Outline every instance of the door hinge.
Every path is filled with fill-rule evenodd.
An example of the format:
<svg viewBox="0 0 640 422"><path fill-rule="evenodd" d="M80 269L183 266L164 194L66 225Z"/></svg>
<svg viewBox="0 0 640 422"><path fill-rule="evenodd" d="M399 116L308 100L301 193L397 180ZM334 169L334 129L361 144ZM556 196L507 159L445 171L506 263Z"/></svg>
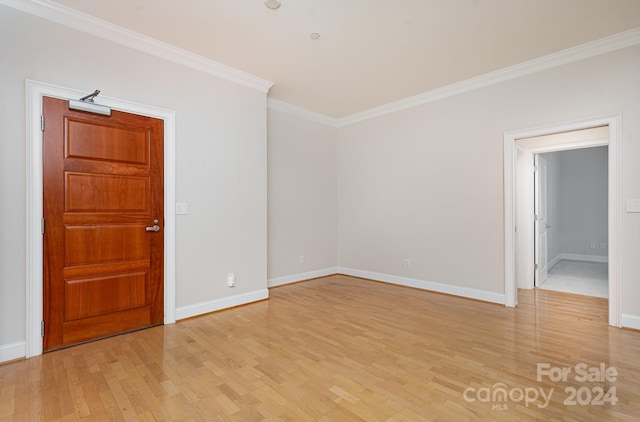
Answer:
<svg viewBox="0 0 640 422"><path fill-rule="evenodd" d="M539 266L539 264L534 264L534 269L537 270L538 270Z"/></svg>
<svg viewBox="0 0 640 422"><path fill-rule="evenodd" d="M45 116L43 115L41 115L41 131L44 132L45 128Z"/></svg>
<svg viewBox="0 0 640 422"><path fill-rule="evenodd" d="M44 235L45 233L45 220L43 217L41 220L41 234Z"/></svg>
<svg viewBox="0 0 640 422"><path fill-rule="evenodd" d="M538 221L539 220L539 216L537 215L538 214L534 215L534 221Z"/></svg>
<svg viewBox="0 0 640 422"><path fill-rule="evenodd" d="M537 166L534 166L534 173L538 171L539 170L539 166L535 165Z"/></svg>
<svg viewBox="0 0 640 422"><path fill-rule="evenodd" d="M41 321L41 337L44 337L45 335L45 321Z"/></svg>

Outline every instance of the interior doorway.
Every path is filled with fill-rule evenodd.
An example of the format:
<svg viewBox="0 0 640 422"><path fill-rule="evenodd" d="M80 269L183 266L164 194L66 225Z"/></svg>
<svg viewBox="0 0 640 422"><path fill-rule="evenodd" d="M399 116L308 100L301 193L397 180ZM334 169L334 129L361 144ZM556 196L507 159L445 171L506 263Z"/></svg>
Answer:
<svg viewBox="0 0 640 422"><path fill-rule="evenodd" d="M507 132L504 136L505 237L505 306L517 306L517 288L534 288L534 227L533 180L534 176L533 155L538 153L608 145L608 191L607 195L608 261L609 325L620 326L620 289L618 283L618 241L620 144L618 138L621 125L621 115L612 116L550 126ZM604 131L605 136L584 137L584 130Z"/></svg>
<svg viewBox="0 0 640 422"><path fill-rule="evenodd" d="M535 235L534 286L538 288L604 298L608 298L608 229L607 224L608 146L603 146L590 147L534 154L534 225ZM597 138L600 131L605 141L608 134L601 127L581 132L586 135L593 131L591 138Z"/></svg>

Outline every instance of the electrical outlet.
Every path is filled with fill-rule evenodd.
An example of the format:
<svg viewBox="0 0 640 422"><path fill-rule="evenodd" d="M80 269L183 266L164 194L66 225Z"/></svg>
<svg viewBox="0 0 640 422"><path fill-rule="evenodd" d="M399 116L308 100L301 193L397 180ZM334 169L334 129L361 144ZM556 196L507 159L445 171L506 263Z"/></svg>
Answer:
<svg viewBox="0 0 640 422"><path fill-rule="evenodd" d="M411 261L408 257L406 260L405 258L404 264L406 268L410 268L411 266Z"/></svg>
<svg viewBox="0 0 640 422"><path fill-rule="evenodd" d="M631 198L627 198L627 203L626 212L640 212L640 199Z"/></svg>
<svg viewBox="0 0 640 422"><path fill-rule="evenodd" d="M604 242L600 242L600 249L605 249L606 247L606 243Z"/></svg>
<svg viewBox="0 0 640 422"><path fill-rule="evenodd" d="M305 256L301 255L299 257L299 264L303 264L304 262L304 257Z"/></svg>
<svg viewBox="0 0 640 422"><path fill-rule="evenodd" d="M596 247L596 243L595 242L591 242L590 244L590 248L593 249L597 248Z"/></svg>
<svg viewBox="0 0 640 422"><path fill-rule="evenodd" d="M227 279L227 283L228 287L235 287L236 283L236 278L234 273L228 273Z"/></svg>

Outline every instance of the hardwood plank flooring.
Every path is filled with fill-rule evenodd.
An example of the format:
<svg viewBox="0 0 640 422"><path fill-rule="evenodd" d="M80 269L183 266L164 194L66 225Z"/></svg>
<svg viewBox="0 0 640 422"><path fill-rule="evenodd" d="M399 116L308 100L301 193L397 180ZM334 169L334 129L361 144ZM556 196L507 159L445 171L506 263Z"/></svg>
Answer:
<svg viewBox="0 0 640 422"><path fill-rule="evenodd" d="M554 420L559 421L640 421L640 332L607 326L607 299L540 290L519 292L520 305L517 309L343 276L332 276L273 289L269 300L87 344L0 366L0 421L281 421L464 421L485 420L508 421ZM576 381L578 363L593 371L603 364L618 371L615 380ZM555 381L544 375L538 382L537 365L546 363L552 368L571 368L566 380ZM591 404L591 400L614 387L617 404ZM576 391L576 405L565 404L573 387Z"/></svg>

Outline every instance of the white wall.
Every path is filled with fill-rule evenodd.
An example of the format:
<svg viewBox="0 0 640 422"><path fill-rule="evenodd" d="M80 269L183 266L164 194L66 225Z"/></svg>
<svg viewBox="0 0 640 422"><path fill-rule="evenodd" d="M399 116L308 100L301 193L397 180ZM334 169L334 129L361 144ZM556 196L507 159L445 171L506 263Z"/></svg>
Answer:
<svg viewBox="0 0 640 422"><path fill-rule="evenodd" d="M621 180L621 200L640 197L640 81L637 75L640 64L640 46L626 49L548 70L341 128L338 133L338 265L342 267L430 282L500 294L504 294L503 135L508 131L563 123L619 113L623 114ZM640 238L634 234L640 231L640 214L620 213L620 280L622 295L621 309L624 315L640 315L640 285L634 281L640 279ZM412 259L412 268L406 268L403 264L405 258Z"/></svg>
<svg viewBox="0 0 640 422"><path fill-rule="evenodd" d="M502 169L502 135L504 128L499 121L500 108L486 107L487 99L480 90L346 127L339 131L338 158L339 221L338 228L339 266L499 293L503 292ZM404 267L405 258L411 259L411 268Z"/></svg>
<svg viewBox="0 0 640 422"><path fill-rule="evenodd" d="M608 147L597 147L541 154L549 160L549 171L548 176L550 221L549 256L551 261L561 254L573 254L597 256L606 256L608 252L607 243L607 211ZM596 248L590 248L590 242L595 242ZM606 248L600 248L600 243L604 243Z"/></svg>
<svg viewBox="0 0 640 422"><path fill-rule="evenodd" d="M337 217L336 128L317 123L275 110L269 110L268 116L268 276L270 285L302 280L314 276L335 273L336 267ZM304 256L304 262L300 263L299 256Z"/></svg>
<svg viewBox="0 0 640 422"><path fill-rule="evenodd" d="M267 285L267 193L266 94L78 32L0 5L0 189L0 356L5 345L19 345L25 341L25 203L26 199L25 134L25 78L90 92L98 88L107 96L174 110L176 114L176 199L189 204L189 214L176 218L176 299L178 308L202 302L214 302L230 296L265 290ZM237 285L233 290L225 286L227 272L236 272Z"/></svg>

